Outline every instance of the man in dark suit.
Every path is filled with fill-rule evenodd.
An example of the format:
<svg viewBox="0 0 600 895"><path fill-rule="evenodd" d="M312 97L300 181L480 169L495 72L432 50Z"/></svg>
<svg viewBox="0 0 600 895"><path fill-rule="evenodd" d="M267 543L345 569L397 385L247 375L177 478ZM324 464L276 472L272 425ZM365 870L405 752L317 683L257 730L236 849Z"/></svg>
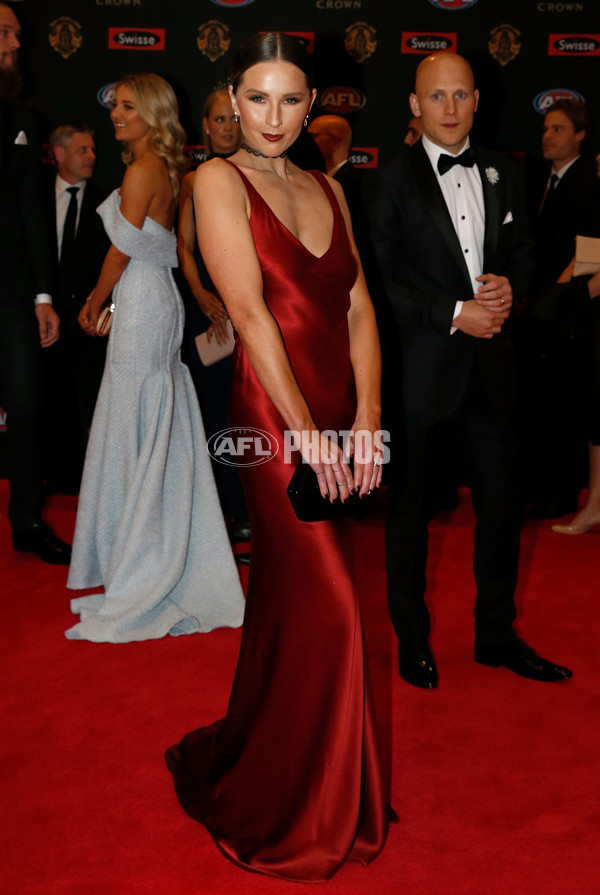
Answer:
<svg viewBox="0 0 600 895"><path fill-rule="evenodd" d="M532 252L518 168L502 155L470 147L469 137L478 100L469 64L458 55L446 53L427 57L419 66L410 106L423 125L422 140L383 169L372 209L372 234L389 298L400 330L404 403L405 448L396 448L397 463L405 461L404 470L397 469L386 536L389 607L399 642L400 675L411 684L425 688L437 687L438 675L429 644L430 619L425 600L428 526L432 502L427 487L431 474L430 460L439 424L450 420L459 438L476 514L474 568L477 590L475 609L475 660L482 664L506 667L523 676L539 680L564 680L571 672L540 657L516 635L514 593L517 575L521 513L517 475L516 440L512 414L516 396L515 363L507 320L514 297L525 293L532 271Z"/></svg>
<svg viewBox="0 0 600 895"><path fill-rule="evenodd" d="M352 130L348 122L341 116L328 114L319 116L312 120L308 127L308 133L313 137L323 156L326 167L326 174L341 182L351 214L359 199L361 172L356 171L349 158L352 140Z"/></svg>
<svg viewBox="0 0 600 895"><path fill-rule="evenodd" d="M65 124L56 128L50 136L50 148L56 162L56 171L49 189L49 225L54 237L55 281L54 300L61 319L61 340L44 355L46 392L54 397L47 424L49 449L46 458L47 490L71 493L78 493L87 440L105 363L106 339L90 338L79 325L77 319L82 305L94 287L110 243L96 209L107 196L107 191L91 182L96 158L93 129L84 124Z"/></svg>
<svg viewBox="0 0 600 895"><path fill-rule="evenodd" d="M14 548L21 551L32 551L46 562L64 564L70 562L70 547L53 533L42 519L43 500L39 434L37 428L41 400L40 345L46 349L59 338L59 319L51 304L51 260L50 243L45 225L40 171L41 165L41 148L36 121L28 109L16 99L20 92L21 84L17 63L20 26L12 8L0 2L0 394L7 413L7 447L10 493L8 514L12 529Z"/></svg>
<svg viewBox="0 0 600 895"><path fill-rule="evenodd" d="M590 382L595 376L592 306L584 278L576 278L569 284L557 285L559 278L574 256L576 236L600 237L600 184L594 167L580 153L590 134L590 121L586 103L562 98L554 103L545 113L542 135L543 158L552 165L532 194L537 270L529 307L529 323L523 343L524 364L528 372L529 388L523 413L531 435L532 496L537 500L528 515L535 519L552 519L577 511L578 492L584 483L588 432L586 426L588 403L595 404L598 395L588 396Z"/></svg>

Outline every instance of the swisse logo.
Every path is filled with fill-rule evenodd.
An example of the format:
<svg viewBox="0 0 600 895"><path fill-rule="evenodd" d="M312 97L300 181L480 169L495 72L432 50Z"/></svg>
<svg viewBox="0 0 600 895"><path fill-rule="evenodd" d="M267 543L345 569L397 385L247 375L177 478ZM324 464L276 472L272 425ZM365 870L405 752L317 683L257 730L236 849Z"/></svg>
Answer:
<svg viewBox="0 0 600 895"><path fill-rule="evenodd" d="M374 147L369 148L355 147L350 150L349 157L349 161L354 167L367 168L376 168L378 164L378 148Z"/></svg>
<svg viewBox="0 0 600 895"><path fill-rule="evenodd" d="M580 55L596 56L600 55L600 34L586 34L582 35L572 34L549 34L548 55L582 56Z"/></svg>
<svg viewBox="0 0 600 895"><path fill-rule="evenodd" d="M249 5L255 1L253 0L210 0L214 4L223 7L241 7Z"/></svg>
<svg viewBox="0 0 600 895"><path fill-rule="evenodd" d="M432 6L445 10L459 10L471 7L477 3L477 0L429 0Z"/></svg>
<svg viewBox="0 0 600 895"><path fill-rule="evenodd" d="M402 32L401 48L402 53L415 54L429 54L435 51L444 51L457 52L457 33L428 33Z"/></svg>
<svg viewBox="0 0 600 895"><path fill-rule="evenodd" d="M208 159L208 155L204 146L200 144L198 145L189 145L185 146L184 151L185 155L189 162L191 167L194 168Z"/></svg>
<svg viewBox="0 0 600 895"><path fill-rule="evenodd" d="M568 89L549 89L538 94L533 101L533 106L539 113L543 114L559 99L574 99L580 101L585 102L584 98L579 92Z"/></svg>
<svg viewBox="0 0 600 895"><path fill-rule="evenodd" d="M158 50L165 50L165 29L161 28L148 28L126 29L111 27L109 30L108 49Z"/></svg>
<svg viewBox="0 0 600 895"><path fill-rule="evenodd" d="M362 92L355 88L347 86L336 86L325 88L319 95L318 104L322 109L340 114L355 112L363 108L366 102L366 97Z"/></svg>
<svg viewBox="0 0 600 895"><path fill-rule="evenodd" d="M277 439L264 430L252 427L233 427L221 431L212 436L207 443L207 451L212 458L218 462L230 466L247 467L261 465L274 458L278 454L279 446Z"/></svg>
<svg viewBox="0 0 600 895"><path fill-rule="evenodd" d="M97 93L97 100L102 107L108 110L112 109L115 95L115 90L116 82L112 82L101 87Z"/></svg>

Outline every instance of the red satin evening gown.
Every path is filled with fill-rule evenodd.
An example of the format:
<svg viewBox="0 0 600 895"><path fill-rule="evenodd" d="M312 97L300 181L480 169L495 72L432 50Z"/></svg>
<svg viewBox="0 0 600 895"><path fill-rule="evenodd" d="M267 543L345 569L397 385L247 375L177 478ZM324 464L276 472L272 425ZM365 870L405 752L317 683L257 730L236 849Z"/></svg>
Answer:
<svg viewBox="0 0 600 895"><path fill-rule="evenodd" d="M314 883L330 878L347 858L369 863L382 850L387 831L386 813L353 567L351 521L304 523L297 520L285 491L294 467L284 462L283 439L285 423L259 382L239 341L236 342L230 425L260 428L279 438L280 450L274 460L241 470L251 519L252 553L241 649L226 718L209 727L191 732L165 754L181 804L190 815L205 825L226 857L246 869L286 879ZM355 412L355 393L350 359L347 315L356 269L341 210L323 174L314 173L332 205L334 222L331 244L324 256L316 257L287 230L236 165L252 203L250 223L263 276L264 300L278 323L293 371L318 427L337 431L351 427Z"/></svg>

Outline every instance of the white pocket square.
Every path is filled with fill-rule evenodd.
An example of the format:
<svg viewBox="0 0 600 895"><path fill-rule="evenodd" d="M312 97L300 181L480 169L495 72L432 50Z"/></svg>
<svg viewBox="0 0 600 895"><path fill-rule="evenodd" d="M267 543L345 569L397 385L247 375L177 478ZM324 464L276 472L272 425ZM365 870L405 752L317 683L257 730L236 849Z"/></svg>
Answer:
<svg viewBox="0 0 600 895"><path fill-rule="evenodd" d="M22 129L18 134L14 142L15 145L28 145L28 141L25 133Z"/></svg>
<svg viewBox="0 0 600 895"><path fill-rule="evenodd" d="M506 215L503 221L503 225L509 223L513 221L513 217L512 212L509 211Z"/></svg>

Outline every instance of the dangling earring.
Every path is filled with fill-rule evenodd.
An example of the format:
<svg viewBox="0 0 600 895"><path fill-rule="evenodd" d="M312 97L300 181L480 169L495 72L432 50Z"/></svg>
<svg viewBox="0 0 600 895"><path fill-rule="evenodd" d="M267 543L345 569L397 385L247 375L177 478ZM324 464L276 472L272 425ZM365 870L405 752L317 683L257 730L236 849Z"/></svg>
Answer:
<svg viewBox="0 0 600 895"><path fill-rule="evenodd" d="M233 119L235 123L239 123L239 114L234 112L234 114Z"/></svg>
<svg viewBox="0 0 600 895"><path fill-rule="evenodd" d="M308 125L308 113L305 118L303 123L304 127L307 127Z"/></svg>

